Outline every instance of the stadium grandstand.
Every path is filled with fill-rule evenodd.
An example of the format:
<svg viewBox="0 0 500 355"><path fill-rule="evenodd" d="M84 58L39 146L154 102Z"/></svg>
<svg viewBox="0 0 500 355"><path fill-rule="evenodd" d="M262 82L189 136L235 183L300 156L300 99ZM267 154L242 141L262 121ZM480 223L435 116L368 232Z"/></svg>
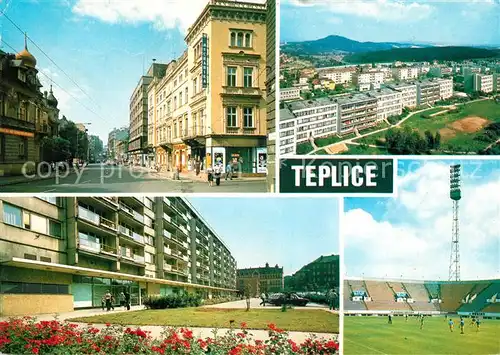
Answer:
<svg viewBox="0 0 500 355"><path fill-rule="evenodd" d="M344 314L349 315L385 315L389 314L400 315L436 315L455 314L463 316L469 316L478 315L484 318L491 318L500 319L500 280L456 281L426 281L404 280L374 279L352 279L344 279Z"/></svg>

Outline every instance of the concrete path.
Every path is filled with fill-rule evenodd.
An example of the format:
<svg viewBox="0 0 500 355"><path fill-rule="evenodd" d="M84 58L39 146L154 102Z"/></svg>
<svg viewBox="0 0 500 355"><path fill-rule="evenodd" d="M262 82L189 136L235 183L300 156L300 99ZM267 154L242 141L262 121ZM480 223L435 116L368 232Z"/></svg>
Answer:
<svg viewBox="0 0 500 355"><path fill-rule="evenodd" d="M212 305L207 305L202 307L208 308L227 309L246 309L246 300L238 300L236 301L230 302ZM267 303L265 307L260 304L262 299L256 298L252 298L250 301L250 309L281 309L281 306L273 306L268 304ZM338 311L329 311L328 306L313 303L309 303L306 307L294 307L294 309L316 309L328 311L334 313Z"/></svg>
<svg viewBox="0 0 500 355"><path fill-rule="evenodd" d="M58 314L47 314L35 316L37 321L50 321L57 318L60 321L65 321L69 319L80 317L87 317L111 313L115 313L128 312L122 308L118 307L113 311L107 312L100 309L93 309L79 310L71 312ZM338 339L338 334L326 333L290 332L290 339L296 342L303 342L313 334L317 337L328 339ZM151 332L150 335L155 338L161 338L165 327L169 325L160 325L158 326L139 326L142 330ZM193 331L194 336L205 338L214 336L214 328L207 328L189 327L189 329ZM268 340L269 336L267 330L249 330L255 340ZM218 336L225 334L229 329L226 328L217 329ZM145 306L131 306L131 311L143 310ZM99 329L107 328L105 324L93 324L93 326ZM0 317L0 321L6 321L11 317ZM135 329L140 328L136 325L131 325L128 327ZM85 327L86 324L74 322ZM228 304L237 303L241 301L237 301L235 302L230 302ZM310 307L297 307L300 308L312 308ZM253 302L261 301L256 299ZM230 307L221 307L225 309ZM235 306L232 308L240 308ZM222 304L227 305L228 303ZM208 307L212 306L204 306ZM255 308L259 307L251 307Z"/></svg>

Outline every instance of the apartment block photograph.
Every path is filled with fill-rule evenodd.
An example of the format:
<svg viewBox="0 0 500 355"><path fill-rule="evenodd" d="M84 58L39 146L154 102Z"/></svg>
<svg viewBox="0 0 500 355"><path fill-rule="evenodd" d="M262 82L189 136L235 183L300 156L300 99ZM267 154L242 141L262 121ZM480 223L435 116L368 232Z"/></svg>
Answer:
<svg viewBox="0 0 500 355"><path fill-rule="evenodd" d="M252 329L254 339L249 346L254 346L278 333L282 334L285 349L308 349L313 338L336 354L338 349L340 289L338 221L333 215L339 212L338 201L333 199L319 201L315 199L198 197L190 198L165 196L103 197L4 197L0 198L0 321L31 315L38 320L72 321L78 328L92 322L99 330L109 324L145 327L152 333L147 338L151 346L165 337L164 327L181 328L189 327L193 333L193 346L199 347L217 328L220 332ZM62 343L48 343L41 353L49 353ZM0 343L1 352L14 352L11 343ZM286 208L288 214L276 216L273 211ZM259 222L249 226L249 216ZM212 346L227 346L216 342Z"/></svg>
<svg viewBox="0 0 500 355"><path fill-rule="evenodd" d="M300 155L498 155L500 132L498 128L500 113L500 33L498 29L498 3L494 1L479 1L476 6L468 3L431 3L417 2L405 4L395 1L328 1L316 2L298 1L282 1L280 12L280 71L279 75L280 95L280 152L283 156ZM462 24L456 32L442 30L449 27L456 28L458 23Z"/></svg>
<svg viewBox="0 0 500 355"><path fill-rule="evenodd" d="M276 1L197 0L191 5L177 0L149 7L147 3L78 0L66 3L56 2L48 4L23 3L18 6L0 4L2 15L2 41L0 45L0 97L2 121L0 165L0 185L3 191L58 192L129 192L129 186L136 192L274 192L274 144L276 29ZM212 189L208 182L226 175L230 177ZM67 61L65 52L72 52L71 60ZM48 31L39 31L42 21ZM82 49L79 43L93 43ZM106 53L106 61L102 64L102 53Z"/></svg>

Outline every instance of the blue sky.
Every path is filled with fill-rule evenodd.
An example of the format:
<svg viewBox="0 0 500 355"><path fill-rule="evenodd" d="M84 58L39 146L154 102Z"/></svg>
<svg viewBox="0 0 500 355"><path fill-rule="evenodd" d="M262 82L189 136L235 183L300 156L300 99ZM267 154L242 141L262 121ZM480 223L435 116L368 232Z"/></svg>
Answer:
<svg viewBox="0 0 500 355"><path fill-rule="evenodd" d="M386 277L424 279L447 279L451 239L452 203L449 197L449 164L462 164L462 199L459 203L461 240L462 279L496 278L500 276L500 160L400 160L398 168L398 197L394 199L388 198L345 198L343 226L345 242L345 259L347 276Z"/></svg>
<svg viewBox="0 0 500 355"><path fill-rule="evenodd" d="M32 44L28 43L29 50L37 58L39 70L44 72L55 82L97 114L92 114L55 85L54 92L60 103L61 113L76 122L90 122L89 130L91 134L98 134L106 143L108 134L114 127L129 126L129 99L143 72L147 70L153 58L161 62L167 62L179 56L185 50L184 37L185 30L195 19L207 2L206 0L172 0L166 1L148 0L0 0L0 11L4 11L23 30L91 97L89 98L59 70ZM0 16L0 36L4 41L18 50L22 49L24 45L23 35L6 19ZM45 76L39 75L44 86L43 90L47 90L51 82ZM9 52L13 52L6 44L0 43L0 49Z"/></svg>
<svg viewBox="0 0 500 355"><path fill-rule="evenodd" d="M420 0L397 1L393 0L282 0L281 13L281 42L311 40L333 35L339 35L360 41L372 41L376 42L391 41L419 43L493 45L500 46L500 4L498 0L437 1Z"/></svg>
<svg viewBox="0 0 500 355"><path fill-rule="evenodd" d="M272 266L277 264L284 267L285 276L292 274L305 265L322 255L338 254L339 249L338 228L338 200L334 198L266 198L189 198L189 200L224 241L235 258L239 268L264 266L267 261Z"/></svg>

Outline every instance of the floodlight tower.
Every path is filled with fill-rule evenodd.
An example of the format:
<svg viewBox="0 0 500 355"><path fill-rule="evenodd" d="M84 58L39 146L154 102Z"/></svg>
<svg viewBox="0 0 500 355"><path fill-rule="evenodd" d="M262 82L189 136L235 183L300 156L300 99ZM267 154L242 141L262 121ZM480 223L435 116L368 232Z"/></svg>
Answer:
<svg viewBox="0 0 500 355"><path fill-rule="evenodd" d="M461 190L460 186L461 178L460 179L461 171L461 164L450 166L450 197L453 202L452 237L450 259L449 270L449 281L460 281L460 258L459 235L459 201L461 198Z"/></svg>

